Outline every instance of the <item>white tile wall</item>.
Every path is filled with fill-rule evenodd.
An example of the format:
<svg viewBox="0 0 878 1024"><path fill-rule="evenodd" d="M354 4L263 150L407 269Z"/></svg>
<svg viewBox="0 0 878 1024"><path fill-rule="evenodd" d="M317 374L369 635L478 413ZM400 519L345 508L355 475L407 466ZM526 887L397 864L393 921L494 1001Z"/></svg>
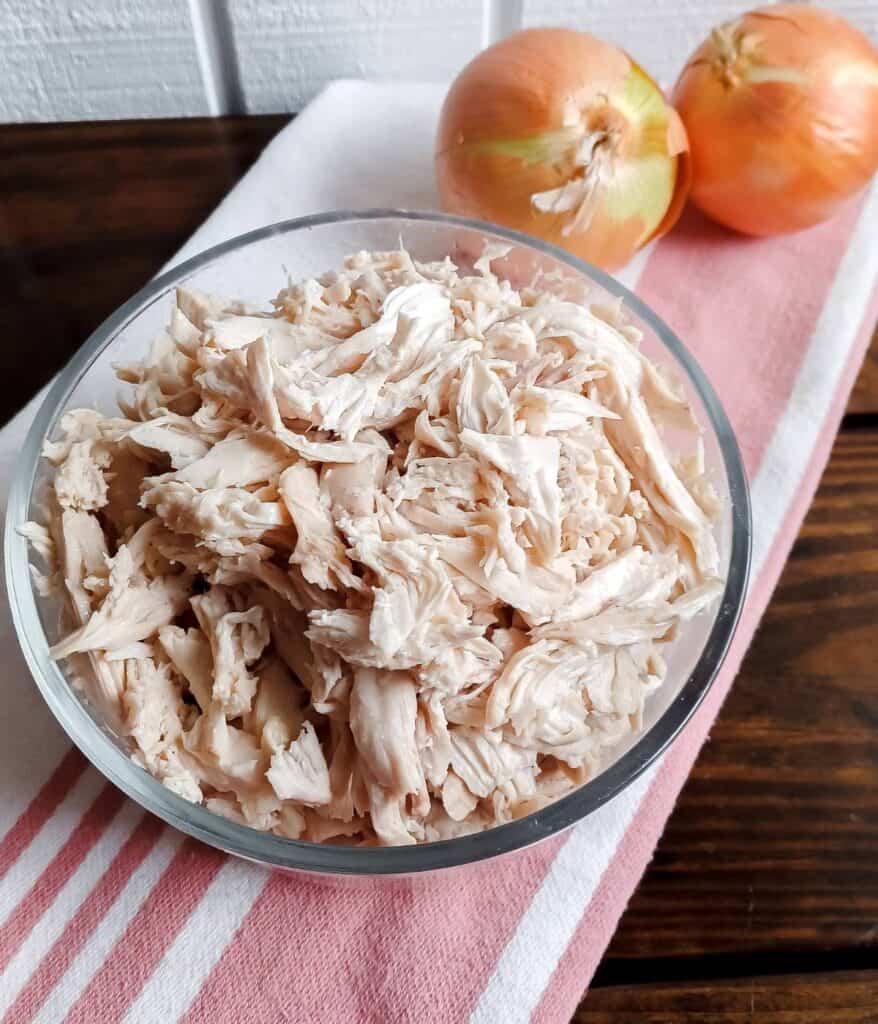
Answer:
<svg viewBox="0 0 878 1024"><path fill-rule="evenodd" d="M448 80L479 51L482 37L482 4L474 0L304 0L229 0L229 12L244 101L248 112L296 111L326 82L337 77L356 77L437 81Z"/></svg>
<svg viewBox="0 0 878 1024"><path fill-rule="evenodd" d="M768 5L768 0L634 0L524 0L523 21L525 26L564 25L588 31L599 37L622 47L658 81L667 86L672 84L691 53L707 35L711 27L755 7ZM878 0L821 0L820 6L839 11L874 40L878 40Z"/></svg>
<svg viewBox="0 0 878 1024"><path fill-rule="evenodd" d="M183 0L0 0L0 121L48 121L196 115L208 112L187 6Z"/></svg>
<svg viewBox="0 0 878 1024"><path fill-rule="evenodd" d="M749 4L740 0L619 0L581 0L572 4L557 0L525 0L523 21L526 26L545 25L564 25L588 31L602 39L622 47L658 81L666 85L674 82L689 53L702 41L712 26L729 19L749 7L758 6L761 0Z"/></svg>
<svg viewBox="0 0 878 1024"><path fill-rule="evenodd" d="M547 0L0 0L0 121L34 121L179 116L209 113L289 111L299 109L329 80L340 77L447 80L488 41L523 25L558 24L586 29L625 48L659 80L670 85L690 52L714 24L742 12L760 0ZM878 0L823 0L824 4L842 12L874 40L878 40Z"/></svg>

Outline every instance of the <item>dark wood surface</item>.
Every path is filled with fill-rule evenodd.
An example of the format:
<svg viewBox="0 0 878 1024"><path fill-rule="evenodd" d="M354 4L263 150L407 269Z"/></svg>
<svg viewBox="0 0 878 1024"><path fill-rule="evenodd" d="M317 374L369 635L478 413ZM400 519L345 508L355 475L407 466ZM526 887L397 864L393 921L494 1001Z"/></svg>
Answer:
<svg viewBox="0 0 878 1024"><path fill-rule="evenodd" d="M5 340L0 349L0 423L4 422L40 385L46 382L107 315L147 282L209 214L252 163L266 143L289 118L283 115L250 118L192 119L0 127L0 326Z"/></svg>
<svg viewBox="0 0 878 1024"><path fill-rule="evenodd" d="M878 389L862 387L837 441L814 502L741 671L671 817L652 864L630 904L576 1018L583 1024L722 1024L749 1021L795 1024L878 1023ZM874 340L870 356L874 367L878 349Z"/></svg>
<svg viewBox="0 0 878 1024"><path fill-rule="evenodd" d="M756 1021L772 1024L878 1024L878 345L873 344L813 507L737 681L585 1000L575 1018L583 1024L721 1024ZM202 221L286 119L281 117L0 127L0 330L0 371L7 383L0 400L2 422L56 370L99 322L147 280Z"/></svg>
<svg viewBox="0 0 878 1024"><path fill-rule="evenodd" d="M759 953L758 962L793 951L871 950L878 968L878 509L878 427L841 431L816 497L751 649L664 835L647 880L633 900L609 952L611 959L674 957Z"/></svg>
<svg viewBox="0 0 878 1024"><path fill-rule="evenodd" d="M574 1018L575 1024L676 1024L681 1021L702 1024L872 1024L878 1019L878 978L875 971L839 972L793 973L778 977L757 977L721 982L661 982L602 990L592 993L583 1001Z"/></svg>

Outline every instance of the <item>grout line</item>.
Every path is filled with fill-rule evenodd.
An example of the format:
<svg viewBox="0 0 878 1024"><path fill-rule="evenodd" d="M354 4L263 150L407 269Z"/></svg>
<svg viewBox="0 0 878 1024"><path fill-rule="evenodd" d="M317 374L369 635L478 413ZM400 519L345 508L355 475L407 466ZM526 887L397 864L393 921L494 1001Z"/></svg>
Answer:
<svg viewBox="0 0 878 1024"><path fill-rule="evenodd" d="M521 28L523 16L523 0L483 0L482 43L482 48L487 47Z"/></svg>
<svg viewBox="0 0 878 1024"><path fill-rule="evenodd" d="M191 21L198 63L210 115L215 116L246 113L246 105L241 85L233 31L226 0L188 0Z"/></svg>

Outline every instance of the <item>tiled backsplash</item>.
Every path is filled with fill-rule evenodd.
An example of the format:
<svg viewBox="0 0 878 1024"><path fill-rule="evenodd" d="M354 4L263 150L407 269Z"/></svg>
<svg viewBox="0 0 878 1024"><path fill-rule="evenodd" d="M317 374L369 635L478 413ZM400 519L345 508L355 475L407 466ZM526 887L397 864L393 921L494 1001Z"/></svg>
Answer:
<svg viewBox="0 0 878 1024"><path fill-rule="evenodd" d="M485 44L522 25L562 24L585 29L622 46L660 81L672 82L687 55L712 26L760 2L743 0L88 0L0 0L0 121L39 121L181 116L216 113L293 111L300 108L330 79L344 77L446 81ZM875 39L878 35L878 0L823 0Z"/></svg>

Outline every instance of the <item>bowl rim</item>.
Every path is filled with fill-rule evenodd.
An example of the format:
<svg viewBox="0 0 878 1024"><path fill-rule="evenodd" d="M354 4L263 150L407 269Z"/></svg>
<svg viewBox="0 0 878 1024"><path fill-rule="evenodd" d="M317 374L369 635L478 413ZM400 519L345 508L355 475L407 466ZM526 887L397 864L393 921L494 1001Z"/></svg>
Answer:
<svg viewBox="0 0 878 1024"><path fill-rule="evenodd" d="M101 323L60 372L40 406L23 445L10 488L4 535L5 576L13 622L26 662L48 706L75 745L98 770L136 802L182 832L229 853L275 867L317 873L361 876L414 874L470 864L532 845L564 830L593 813L641 776L662 754L694 714L720 670L735 631L747 591L752 534L749 492L740 450L726 414L706 375L675 333L646 304L613 277L560 248L531 236L480 220L427 211L377 208L361 210L340 210L281 221L231 238L171 267L153 279ZM240 825L179 797L131 761L106 730L95 721L49 654L31 581L27 543L18 531L29 511L43 439L56 424L72 391L100 354L128 323L175 285L226 254L270 237L332 224L388 219L439 223L478 231L540 252L576 270L618 298L654 331L686 374L704 406L720 450L731 502L731 549L726 584L711 630L695 665L676 698L647 732L612 764L568 794L528 816L468 836L411 846L362 848L328 845L289 839Z"/></svg>

